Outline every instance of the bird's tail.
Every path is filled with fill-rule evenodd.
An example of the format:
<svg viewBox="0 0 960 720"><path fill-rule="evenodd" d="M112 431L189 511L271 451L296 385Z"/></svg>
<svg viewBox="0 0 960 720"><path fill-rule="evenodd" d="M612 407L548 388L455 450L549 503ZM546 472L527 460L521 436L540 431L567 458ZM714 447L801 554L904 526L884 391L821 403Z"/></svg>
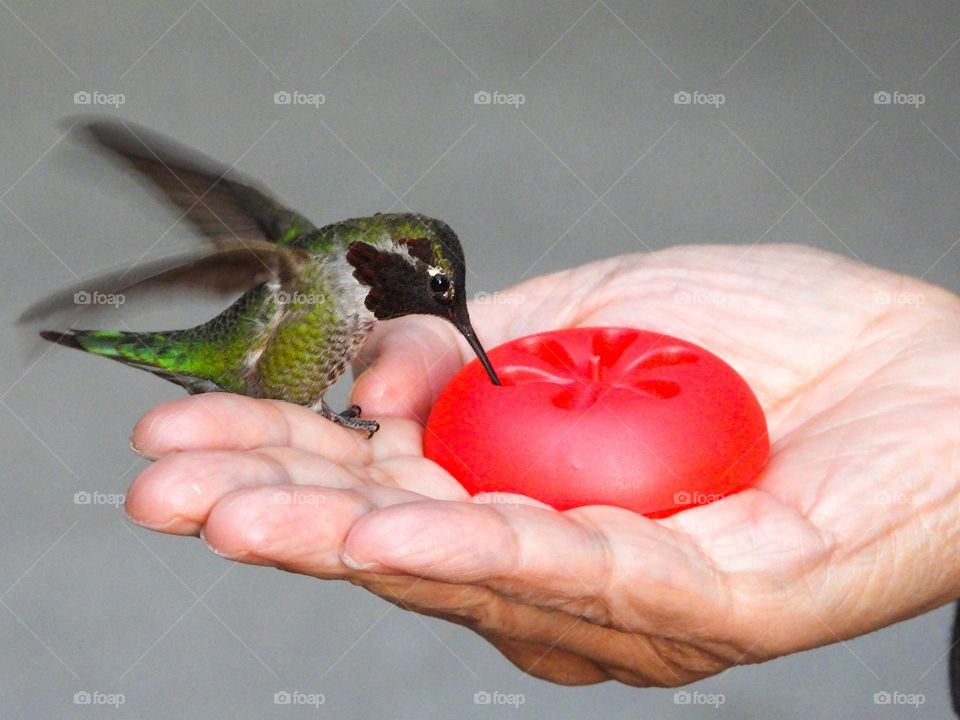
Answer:
<svg viewBox="0 0 960 720"><path fill-rule="evenodd" d="M197 353L196 340L188 331L158 332L128 332L109 330L69 330L64 332L54 331L40 331L40 337L67 347L78 349L148 371L158 376L182 386L192 393L226 389L218 381L216 369L205 362L204 353Z"/></svg>

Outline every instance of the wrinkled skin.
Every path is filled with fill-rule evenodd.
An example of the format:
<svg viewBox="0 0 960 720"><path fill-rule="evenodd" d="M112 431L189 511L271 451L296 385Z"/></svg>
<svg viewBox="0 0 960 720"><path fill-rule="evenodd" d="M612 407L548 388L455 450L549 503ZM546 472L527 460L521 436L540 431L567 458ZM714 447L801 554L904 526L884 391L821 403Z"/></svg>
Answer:
<svg viewBox="0 0 960 720"><path fill-rule="evenodd" d="M530 500L497 504L469 498L453 479L421 454L422 420L445 382L473 355L452 327L435 318L413 317L382 323L363 351L352 399L383 426L370 442L295 405L213 393L165 403L149 412L136 426L133 443L143 455L156 459L133 483L126 506L134 521L169 534L200 534L215 552L241 562L268 565L321 578L344 578L406 608L459 623L481 634L524 671L558 683L583 684L612 678L635 685L680 685L727 668L846 639L915 615L960 596L960 559L957 555L960 466L960 298L940 288L808 248L770 245L757 247L677 247L659 253L619 257L525 282L509 291L523 302L471 307L478 334L488 348L527 333L572 326L625 325L673 334L704 346L732 364L752 386L767 414L772 445L771 460L756 488L658 521L606 506L558 512Z"/></svg>

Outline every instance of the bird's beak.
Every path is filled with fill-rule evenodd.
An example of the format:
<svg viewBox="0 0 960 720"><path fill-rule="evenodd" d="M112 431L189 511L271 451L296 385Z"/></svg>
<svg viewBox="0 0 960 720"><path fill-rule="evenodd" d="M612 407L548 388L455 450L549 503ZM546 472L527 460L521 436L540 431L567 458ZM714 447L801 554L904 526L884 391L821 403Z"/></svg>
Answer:
<svg viewBox="0 0 960 720"><path fill-rule="evenodd" d="M463 316L451 318L451 320L454 325L464 337L478 358L493 384L498 386L502 384L495 371L485 351L476 335L464 308L463 312L458 314Z"/></svg>

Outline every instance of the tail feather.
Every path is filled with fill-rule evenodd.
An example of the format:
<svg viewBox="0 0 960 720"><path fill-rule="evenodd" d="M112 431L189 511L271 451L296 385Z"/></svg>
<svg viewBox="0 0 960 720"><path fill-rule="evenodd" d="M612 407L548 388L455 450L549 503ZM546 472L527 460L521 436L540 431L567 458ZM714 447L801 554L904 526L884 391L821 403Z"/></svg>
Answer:
<svg viewBox="0 0 960 720"><path fill-rule="evenodd" d="M70 330L62 332L45 330L40 332L42 338L63 346L81 350L145 370L185 388L192 393L205 392L224 389L199 367L190 353L189 337L182 332L159 333L155 332L142 333L107 330Z"/></svg>
<svg viewBox="0 0 960 720"><path fill-rule="evenodd" d="M40 337L48 341L68 347L83 350L84 348L75 338L73 331L60 332L43 330L39 332Z"/></svg>

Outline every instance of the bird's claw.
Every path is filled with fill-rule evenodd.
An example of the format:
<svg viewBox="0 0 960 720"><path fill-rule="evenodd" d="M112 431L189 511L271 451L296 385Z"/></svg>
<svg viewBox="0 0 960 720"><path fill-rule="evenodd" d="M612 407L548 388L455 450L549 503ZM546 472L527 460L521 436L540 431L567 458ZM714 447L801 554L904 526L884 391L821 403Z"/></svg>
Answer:
<svg viewBox="0 0 960 720"><path fill-rule="evenodd" d="M343 427L364 432L369 440L379 429L379 423L374 420L360 418L361 408L357 405L352 405L342 412L339 413L332 410L326 403L322 403L320 411L322 416Z"/></svg>

